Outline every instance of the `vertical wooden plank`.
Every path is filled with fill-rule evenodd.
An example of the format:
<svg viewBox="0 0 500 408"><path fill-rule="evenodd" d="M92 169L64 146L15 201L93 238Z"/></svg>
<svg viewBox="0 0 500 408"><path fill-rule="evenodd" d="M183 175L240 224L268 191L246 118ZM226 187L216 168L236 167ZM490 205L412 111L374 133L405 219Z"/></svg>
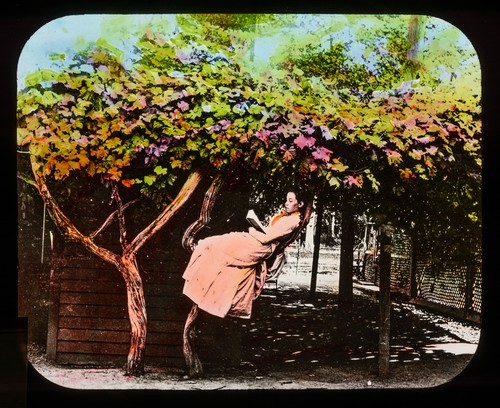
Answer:
<svg viewBox="0 0 500 408"><path fill-rule="evenodd" d="M59 323L60 290L61 271L63 264L63 256L64 238L56 234L53 241L53 249L51 255L51 260L49 280L49 296L48 319L47 342L46 357L50 360L56 361L57 355L57 347Z"/></svg>
<svg viewBox="0 0 500 408"><path fill-rule="evenodd" d="M465 300L463 316L466 320L469 316L473 306L473 290L474 274L474 270L471 259L469 260L466 267L465 288Z"/></svg>
<svg viewBox="0 0 500 408"><path fill-rule="evenodd" d="M414 242L413 238L409 238L411 247L410 252L410 279L410 298L414 298L418 296L417 277L417 259Z"/></svg>

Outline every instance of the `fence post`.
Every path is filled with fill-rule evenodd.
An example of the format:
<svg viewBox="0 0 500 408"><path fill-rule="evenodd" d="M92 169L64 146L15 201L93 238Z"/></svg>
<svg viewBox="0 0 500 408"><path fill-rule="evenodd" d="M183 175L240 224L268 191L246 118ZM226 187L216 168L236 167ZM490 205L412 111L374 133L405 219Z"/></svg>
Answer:
<svg viewBox="0 0 500 408"><path fill-rule="evenodd" d="M411 250L410 257L411 255L410 269L410 298L412 299L416 298L418 294L417 281L417 257L415 253L415 247L414 240L411 236L410 239L411 246Z"/></svg>
<svg viewBox="0 0 500 408"><path fill-rule="evenodd" d="M310 293L310 297L314 298L316 290L318 268L319 262L319 256L321 241L321 234L323 218L323 200L321 196L318 196L317 200L316 211L316 222L314 234L314 238L313 255L311 275Z"/></svg>
<svg viewBox="0 0 500 408"><path fill-rule="evenodd" d="M393 230L393 226L389 223L381 225L379 238L380 240L380 253L379 266L380 274L379 297L380 313L379 336L379 377L386 377L389 373L390 345L390 318L391 310L390 287L391 259L391 247Z"/></svg>

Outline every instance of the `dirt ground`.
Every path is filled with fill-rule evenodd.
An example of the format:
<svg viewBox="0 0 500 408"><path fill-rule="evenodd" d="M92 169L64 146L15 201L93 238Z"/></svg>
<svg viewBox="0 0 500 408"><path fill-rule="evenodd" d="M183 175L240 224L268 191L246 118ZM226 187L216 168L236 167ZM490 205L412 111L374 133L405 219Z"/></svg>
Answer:
<svg viewBox="0 0 500 408"><path fill-rule="evenodd" d="M472 359L479 341L480 330L478 326L431 313L399 299L393 299L391 315L391 339L389 372L387 376L380 376L378 361L378 315L377 288L361 282L355 282L354 301L350 312L342 311L337 301L336 274L319 273L314 297L310 291L310 275L289 268L280 277L277 285L270 285L255 303L252 319L238 322L238 335L241 339L241 353L239 365L204 365L204 377L199 379L188 379L182 370L168 370L164 368L148 367L144 376L137 378L125 377L123 368L90 368L59 366L51 363L35 350L30 350L28 359L36 375L56 386L81 390L341 390L390 389L418 389L441 386L456 381Z"/></svg>

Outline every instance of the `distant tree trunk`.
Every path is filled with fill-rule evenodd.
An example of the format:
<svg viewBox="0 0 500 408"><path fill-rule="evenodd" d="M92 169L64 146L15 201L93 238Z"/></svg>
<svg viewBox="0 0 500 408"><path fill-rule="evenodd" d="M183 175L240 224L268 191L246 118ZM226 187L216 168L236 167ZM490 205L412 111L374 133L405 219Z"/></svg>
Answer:
<svg viewBox="0 0 500 408"><path fill-rule="evenodd" d="M380 239L380 252L379 265L380 273L379 296L380 315L379 330L379 377L387 377L389 373L390 343L390 322L391 310L390 287L391 257L391 245L393 229L390 224L385 224L380 227L379 241Z"/></svg>
<svg viewBox="0 0 500 408"><path fill-rule="evenodd" d="M352 209L345 199L341 207L340 238L340 245L339 286L339 312L338 325L339 329L337 342L347 347L349 343L348 334L350 332L352 317L353 291L353 270L354 248L354 218Z"/></svg>
<svg viewBox="0 0 500 408"><path fill-rule="evenodd" d="M318 268L319 262L319 256L321 241L321 234L323 218L323 202L320 196L318 199L316 209L316 219L314 235L313 254L311 276L310 292L310 296L312 299L315 295L316 289Z"/></svg>
<svg viewBox="0 0 500 408"><path fill-rule="evenodd" d="M352 304L353 298L353 271L354 249L354 214L351 206L348 202L344 202L342 206L341 221L341 247L340 254L339 277L339 304L346 306Z"/></svg>

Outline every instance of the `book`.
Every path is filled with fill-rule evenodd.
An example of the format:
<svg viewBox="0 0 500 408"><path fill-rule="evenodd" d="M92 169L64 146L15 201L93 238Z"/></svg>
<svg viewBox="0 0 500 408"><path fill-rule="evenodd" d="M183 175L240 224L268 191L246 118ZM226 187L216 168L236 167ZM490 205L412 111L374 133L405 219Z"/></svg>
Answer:
<svg viewBox="0 0 500 408"><path fill-rule="evenodd" d="M257 230L263 233L265 233L265 228L261 221L260 221L258 217L253 209L250 209L247 214L246 217L247 220L250 224L252 226Z"/></svg>

